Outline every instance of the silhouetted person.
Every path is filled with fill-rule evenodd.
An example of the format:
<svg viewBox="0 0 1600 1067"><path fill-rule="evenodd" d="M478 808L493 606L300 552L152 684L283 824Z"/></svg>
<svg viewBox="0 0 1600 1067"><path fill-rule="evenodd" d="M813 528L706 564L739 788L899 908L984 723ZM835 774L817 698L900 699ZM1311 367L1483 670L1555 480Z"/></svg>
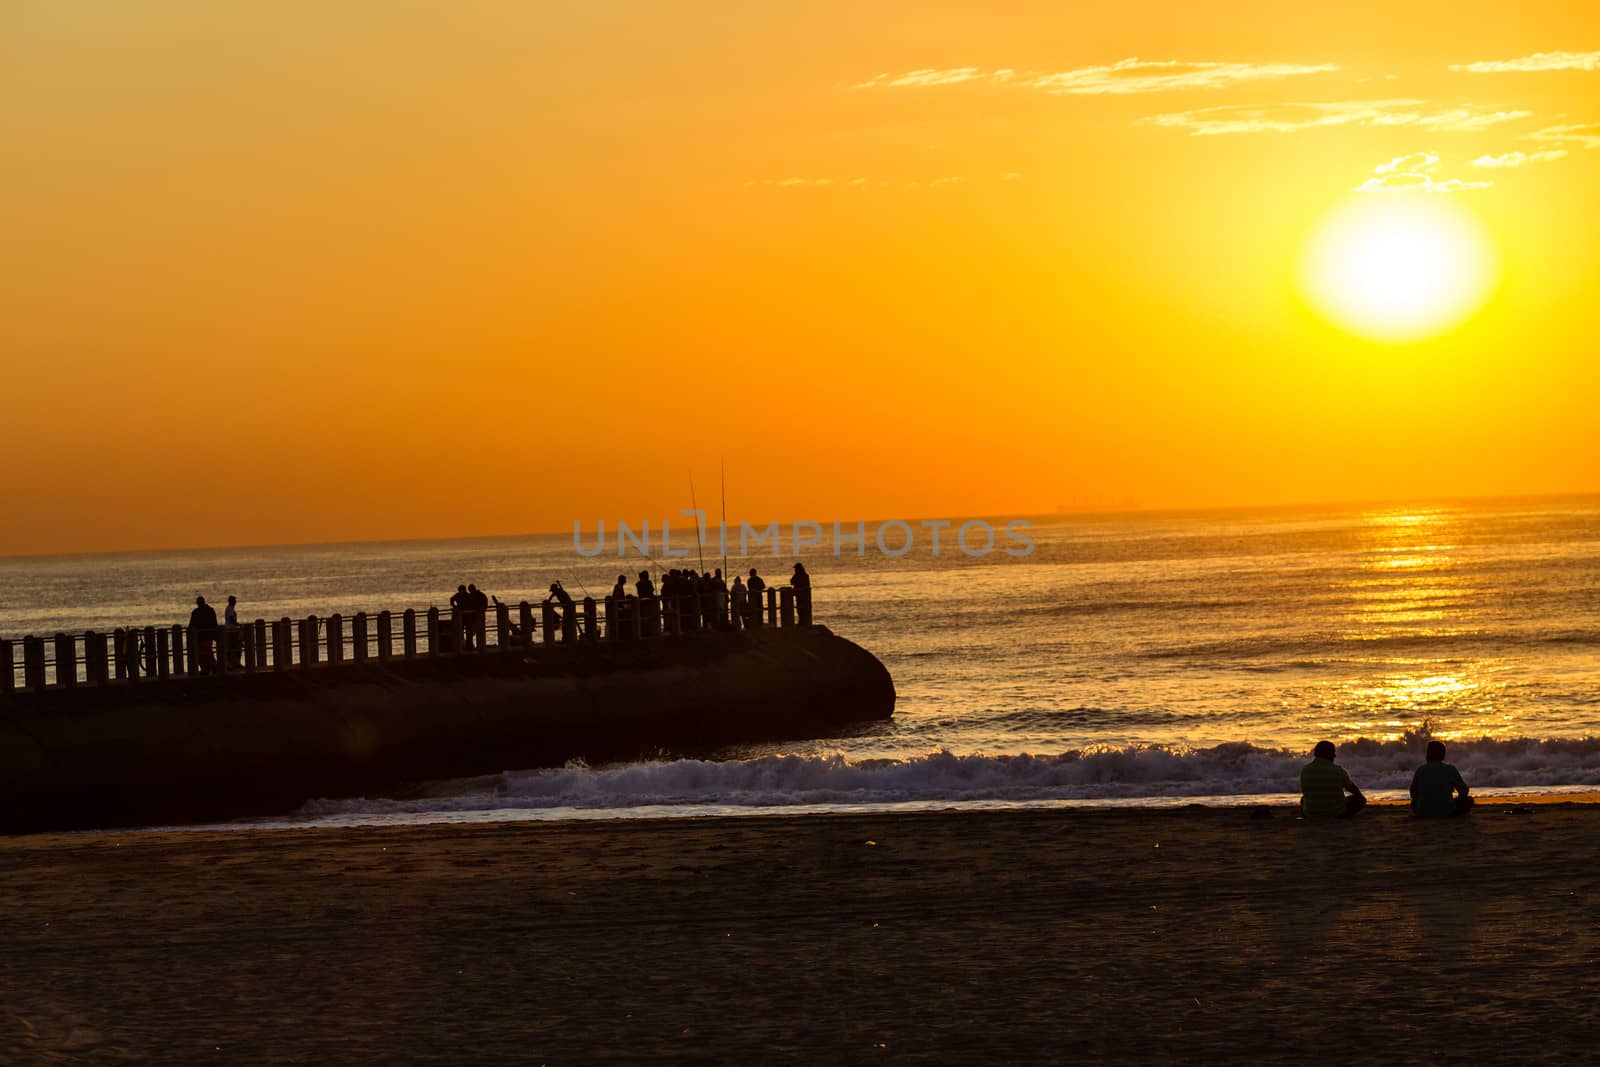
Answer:
<svg viewBox="0 0 1600 1067"><path fill-rule="evenodd" d="M612 598L619 603L627 597L626 575L619 574L611 594Z"/></svg>
<svg viewBox="0 0 1600 1067"><path fill-rule="evenodd" d="M558 581L549 586L550 596L547 600L554 600L560 607L560 621L563 641L569 642L574 640L576 636L576 608L574 600Z"/></svg>
<svg viewBox="0 0 1600 1067"><path fill-rule="evenodd" d="M728 597L728 588L721 569L717 568L710 582L712 593L712 615L711 622L716 628L726 630L729 626Z"/></svg>
<svg viewBox="0 0 1600 1067"><path fill-rule="evenodd" d="M751 628L759 628L762 624L763 601L765 588L765 582L758 574L756 568L752 567L749 571L749 580L747 584L748 608L747 625Z"/></svg>
<svg viewBox="0 0 1600 1067"><path fill-rule="evenodd" d="M640 625L642 636L651 637L658 635L660 623L659 603L656 599L656 589L648 571L641 570L635 588L638 599L637 609L640 613Z"/></svg>
<svg viewBox="0 0 1600 1067"><path fill-rule="evenodd" d="M489 603L488 596L472 584L468 585L470 627L474 646L478 650L484 649L486 637L486 620Z"/></svg>
<svg viewBox="0 0 1600 1067"><path fill-rule="evenodd" d="M452 629L455 635L456 651L463 651L468 645L468 627L470 612L471 598L466 585L458 585L457 591L450 599Z"/></svg>
<svg viewBox="0 0 1600 1067"><path fill-rule="evenodd" d="M1368 802L1344 768L1335 763L1335 746L1329 741L1323 740L1314 747L1312 762L1304 767L1300 774L1303 816L1314 819L1350 817L1360 811Z"/></svg>
<svg viewBox="0 0 1600 1067"><path fill-rule="evenodd" d="M515 621L516 617L509 611L509 606L499 601L497 596L490 595L490 599L496 608L506 607L506 631L499 640L515 645L520 644L524 636L520 625Z"/></svg>
<svg viewBox="0 0 1600 1067"><path fill-rule="evenodd" d="M1465 782L1455 766L1444 762L1446 751L1444 743L1435 740L1428 743L1426 751L1426 762L1416 770L1410 786L1411 808L1414 815L1421 817L1447 817L1464 814L1472 808L1474 801Z"/></svg>
<svg viewBox="0 0 1600 1067"><path fill-rule="evenodd" d="M196 663L200 673L213 673L217 666L214 649L218 626L218 620L214 609L208 604L203 596L198 596L189 620L190 639L196 650Z"/></svg>
<svg viewBox="0 0 1600 1067"><path fill-rule="evenodd" d="M812 595L810 578L802 563L796 561L790 583L794 592L799 625L810 625L812 621Z"/></svg>
<svg viewBox="0 0 1600 1067"><path fill-rule="evenodd" d="M226 648L230 664L236 668L242 667L243 649L240 638L236 596L230 595L225 606L223 619L228 642Z"/></svg>
<svg viewBox="0 0 1600 1067"><path fill-rule="evenodd" d="M746 625L748 605L748 598L746 588L741 577L736 576L729 593L731 605L731 627L736 630Z"/></svg>

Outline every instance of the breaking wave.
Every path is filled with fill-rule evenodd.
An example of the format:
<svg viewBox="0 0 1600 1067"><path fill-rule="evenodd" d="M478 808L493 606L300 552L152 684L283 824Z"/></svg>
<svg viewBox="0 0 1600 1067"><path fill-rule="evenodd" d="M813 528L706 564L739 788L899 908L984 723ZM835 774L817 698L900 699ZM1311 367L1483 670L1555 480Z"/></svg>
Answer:
<svg viewBox="0 0 1600 1067"><path fill-rule="evenodd" d="M504 810L593 809L648 807L759 807L985 801L1120 800L1296 793L1305 753L1238 742L1203 748L1148 746L1098 746L1051 755L962 755L943 750L903 759L849 759L841 755L775 755L732 761L685 759L591 767L580 764L433 783L409 797L313 801L300 812L303 816L386 815ZM1450 741L1449 758L1474 788L1545 788L1600 785L1600 736L1577 739L1490 738ZM1397 740L1355 740L1339 745L1339 761L1366 790L1406 789L1427 737L1420 735Z"/></svg>

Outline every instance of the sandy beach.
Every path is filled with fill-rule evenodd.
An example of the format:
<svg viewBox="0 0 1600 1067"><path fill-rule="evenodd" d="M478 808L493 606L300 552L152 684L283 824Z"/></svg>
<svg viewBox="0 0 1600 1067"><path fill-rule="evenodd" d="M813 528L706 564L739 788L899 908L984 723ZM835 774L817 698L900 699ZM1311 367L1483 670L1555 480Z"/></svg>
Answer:
<svg viewBox="0 0 1600 1067"><path fill-rule="evenodd" d="M0 1058L6 1062L575 1063L663 1059L732 1062L1062 1062L1085 1061L1591 1062L1600 1021L1600 806L1490 803L1468 820L1420 824L1398 808L1376 809L1349 823L1305 825L1288 810L970 812L332 830L41 836L0 840Z"/></svg>

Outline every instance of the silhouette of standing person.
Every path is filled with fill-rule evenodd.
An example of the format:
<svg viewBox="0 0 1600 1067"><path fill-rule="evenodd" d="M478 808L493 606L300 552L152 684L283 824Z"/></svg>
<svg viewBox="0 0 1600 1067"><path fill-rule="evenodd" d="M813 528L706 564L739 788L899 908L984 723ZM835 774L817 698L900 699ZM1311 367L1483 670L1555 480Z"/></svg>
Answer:
<svg viewBox="0 0 1600 1067"><path fill-rule="evenodd" d="M1447 817L1466 814L1475 803L1464 780L1455 766L1444 762L1446 751L1444 743L1435 740L1428 743L1426 751L1426 762L1416 770L1410 786L1411 808L1414 815L1421 817Z"/></svg>
<svg viewBox="0 0 1600 1067"><path fill-rule="evenodd" d="M736 575L729 594L731 603L731 627L736 630L745 626L747 619L747 591L741 577Z"/></svg>
<svg viewBox="0 0 1600 1067"><path fill-rule="evenodd" d="M242 667L243 649L239 636L239 626L236 596L230 595L225 606L223 621L228 640L226 649L230 665L236 668Z"/></svg>
<svg viewBox="0 0 1600 1067"><path fill-rule="evenodd" d="M749 580L747 584L748 606L748 614L747 623L750 628L760 628L762 624L763 596L766 587L764 580L760 578L755 567L749 569Z"/></svg>
<svg viewBox="0 0 1600 1067"><path fill-rule="evenodd" d="M468 584L469 605L469 623L474 647L481 651L486 645L486 623L489 604L489 597L473 584Z"/></svg>
<svg viewBox="0 0 1600 1067"><path fill-rule="evenodd" d="M660 605L656 598L656 589L648 571L641 569L635 587L638 600L637 609L640 613L642 635L646 637L653 637L659 633L660 621Z"/></svg>
<svg viewBox="0 0 1600 1067"><path fill-rule="evenodd" d="M1300 771L1303 816L1310 819L1345 818L1353 816L1367 804L1366 798L1345 769L1334 762L1336 751L1332 742L1323 740L1314 747L1312 761Z"/></svg>
<svg viewBox="0 0 1600 1067"><path fill-rule="evenodd" d="M207 674L215 672L217 665L214 650L218 626L218 620L215 610L208 604L203 596L196 596L196 606L191 613L189 621L190 640L196 650L196 664L200 673Z"/></svg>
<svg viewBox="0 0 1600 1067"><path fill-rule="evenodd" d="M802 562L796 561L790 583L794 591L799 625L808 625L812 624L812 595L810 578Z"/></svg>
<svg viewBox="0 0 1600 1067"><path fill-rule="evenodd" d="M452 627L456 640L456 651L463 651L468 645L469 621L471 598L466 585L458 585L457 591L450 599Z"/></svg>

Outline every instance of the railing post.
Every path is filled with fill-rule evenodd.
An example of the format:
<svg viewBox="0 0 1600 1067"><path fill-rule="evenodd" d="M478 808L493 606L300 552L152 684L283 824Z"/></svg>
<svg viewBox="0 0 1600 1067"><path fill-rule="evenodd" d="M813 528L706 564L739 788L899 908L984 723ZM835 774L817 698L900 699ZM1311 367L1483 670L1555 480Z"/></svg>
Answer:
<svg viewBox="0 0 1600 1067"><path fill-rule="evenodd" d="M169 677L171 669L169 646L170 632L166 627L155 631L156 665L158 678L165 678Z"/></svg>
<svg viewBox="0 0 1600 1067"><path fill-rule="evenodd" d="M159 672L157 634L156 628L152 625L145 628L143 632L144 645L143 650L146 677L156 677Z"/></svg>
<svg viewBox="0 0 1600 1067"><path fill-rule="evenodd" d="M440 654L440 638L442 631L441 615L437 607L430 607L427 614L428 657L433 658Z"/></svg>
<svg viewBox="0 0 1600 1067"><path fill-rule="evenodd" d="M198 657L201 638L199 632L193 628L186 630L186 655L185 659L188 673L192 675L199 673Z"/></svg>
<svg viewBox="0 0 1600 1067"><path fill-rule="evenodd" d="M181 625L175 624L171 627L170 649L172 662L172 674L186 674L184 630Z"/></svg>
<svg viewBox="0 0 1600 1067"><path fill-rule="evenodd" d="M293 657L293 648L291 640L291 618L283 617L273 623L273 666L275 671L284 671L291 668Z"/></svg>
<svg viewBox="0 0 1600 1067"><path fill-rule="evenodd" d="M678 603L678 597L662 597L663 611L665 622L665 631L668 636L677 636L680 631L680 617Z"/></svg>
<svg viewBox="0 0 1600 1067"><path fill-rule="evenodd" d="M126 631L119 627L112 631L112 656L114 677L120 680L128 676L126 657L127 653L126 642Z"/></svg>
<svg viewBox="0 0 1600 1067"><path fill-rule="evenodd" d="M605 609L604 615L605 631L605 638L608 642L620 640L620 621L616 597L607 594L604 601Z"/></svg>
<svg viewBox="0 0 1600 1067"><path fill-rule="evenodd" d="M766 591L767 609L767 622L769 626L776 627L778 623L777 594L777 590L769 587Z"/></svg>
<svg viewBox="0 0 1600 1067"><path fill-rule="evenodd" d="M300 665L302 669L309 669L317 664L320 658L320 629L318 617L310 614L302 623L302 637L300 649Z"/></svg>
<svg viewBox="0 0 1600 1067"><path fill-rule="evenodd" d="M583 601L584 631L585 640L593 641L599 638L597 623L597 605L595 599L591 596L585 596Z"/></svg>
<svg viewBox="0 0 1600 1067"><path fill-rule="evenodd" d="M557 614L552 602L547 600L542 603L542 642L548 646L556 641Z"/></svg>
<svg viewBox="0 0 1600 1067"><path fill-rule="evenodd" d="M519 603L519 624L524 646L531 648L533 644L535 631L531 604L524 600Z"/></svg>
<svg viewBox="0 0 1600 1067"><path fill-rule="evenodd" d="M496 620L497 649L503 652L511 650L514 644L510 637L510 614L509 607L503 603L498 603L494 605Z"/></svg>
<svg viewBox="0 0 1600 1067"><path fill-rule="evenodd" d="M108 662L108 654L106 636L95 631L87 631L84 636L85 650L85 671L87 682L92 685L103 685L107 682ZM0 672L4 672L11 664L0 653ZM9 644L3 651L9 653Z"/></svg>
<svg viewBox="0 0 1600 1067"><path fill-rule="evenodd" d="M785 586L779 590L780 604L780 613L781 625L786 628L794 627L795 623L795 600L793 588Z"/></svg>
<svg viewBox="0 0 1600 1067"><path fill-rule="evenodd" d="M15 674L14 645L10 639L0 639L0 692L7 693L14 692L16 687Z"/></svg>
<svg viewBox="0 0 1600 1067"><path fill-rule="evenodd" d="M45 687L45 648L43 639L29 635L23 638L24 662L24 681L26 688L35 691L42 691Z"/></svg>
<svg viewBox="0 0 1600 1067"><path fill-rule="evenodd" d="M416 614L414 609L406 609L403 613L402 621L403 637L403 657L408 660L416 658L417 652L417 637Z"/></svg>
<svg viewBox="0 0 1600 1067"><path fill-rule="evenodd" d="M236 628L224 624L216 628L215 632L216 640L216 653L217 665L216 670L219 675L230 673L232 667L232 648L237 640Z"/></svg>
<svg viewBox="0 0 1600 1067"><path fill-rule="evenodd" d="M391 660L393 652L392 614L386 610L380 612L377 617L378 653L378 658L381 663L386 663Z"/></svg>
<svg viewBox="0 0 1600 1067"><path fill-rule="evenodd" d="M258 665L258 654L254 626L247 623L241 626L240 632L243 648L243 666L246 673L255 673Z"/></svg>
<svg viewBox="0 0 1600 1067"><path fill-rule="evenodd" d="M257 670L265 670L268 665L268 637L266 620L257 618L251 625L254 632L254 641L256 650Z"/></svg>
<svg viewBox="0 0 1600 1067"><path fill-rule="evenodd" d="M370 651L368 627L368 615L364 612L358 612L352 619L352 646L353 660L357 663L365 663L369 658Z"/></svg>
<svg viewBox="0 0 1600 1067"><path fill-rule="evenodd" d="M329 664L335 666L342 664L344 658L343 623L342 614L334 613L327 618L327 659Z"/></svg>
<svg viewBox="0 0 1600 1067"><path fill-rule="evenodd" d="M57 686L72 688L77 685L77 669L76 640L72 635L57 632L54 639L55 653L55 678Z"/></svg>

